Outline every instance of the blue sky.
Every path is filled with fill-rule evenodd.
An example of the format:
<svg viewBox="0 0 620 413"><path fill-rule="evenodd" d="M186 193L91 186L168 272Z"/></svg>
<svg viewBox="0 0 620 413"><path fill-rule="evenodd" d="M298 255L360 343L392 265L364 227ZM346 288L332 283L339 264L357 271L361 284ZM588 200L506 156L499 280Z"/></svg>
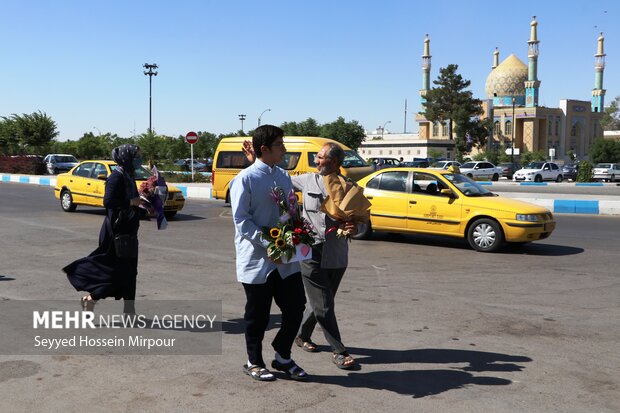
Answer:
<svg viewBox="0 0 620 413"><path fill-rule="evenodd" d="M2 12L0 70L0 116L43 111L56 120L61 140L77 139L87 132L115 133L124 137L145 132L148 127L148 77L143 74L143 63L158 63L158 76L152 78L153 128L156 133L174 136L183 135L190 130L226 133L240 130L239 114L246 114L245 130L255 127L262 110L271 109L262 116L262 123L280 124L285 121L302 121L311 116L321 123L331 122L339 116L357 121L369 131L391 120L385 130L402 134L404 127L404 100L408 100L407 132L418 131L413 117L418 110L423 42L426 32L431 36L432 80L436 79L440 68L455 62L464 78L472 80L471 90L477 98L484 98L484 85L492 64L494 47L499 47L501 61L513 52L526 63L530 17L537 15L540 50L538 76L541 81L540 105L555 107L565 98L589 100L594 83L594 57L598 33L604 31L607 60L604 83L607 103L620 94L620 7L618 2L546 1L520 2L526 8L518 9L519 2L385 0L381 1L267 0L115 1L54 1L0 0Z"/></svg>

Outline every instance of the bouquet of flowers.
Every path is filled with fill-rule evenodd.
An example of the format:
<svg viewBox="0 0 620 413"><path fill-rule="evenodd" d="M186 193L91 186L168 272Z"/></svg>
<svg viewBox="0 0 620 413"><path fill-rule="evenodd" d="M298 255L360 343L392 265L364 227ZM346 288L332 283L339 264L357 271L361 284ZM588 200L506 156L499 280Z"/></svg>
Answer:
<svg viewBox="0 0 620 413"><path fill-rule="evenodd" d="M142 182L138 190L143 202L141 203L140 207L146 210L149 216L157 217L157 226L159 230L167 229L167 221L164 215L164 204L168 194L168 190L163 175L159 174L158 169L154 166L152 170L153 174L146 181Z"/></svg>
<svg viewBox="0 0 620 413"><path fill-rule="evenodd" d="M312 257L311 251L311 247L314 242L314 235L316 235L310 223L302 217L300 205L298 204L295 192L291 189L287 196L281 187L274 187L270 193L272 200L279 206L281 215L277 224L275 227L263 227L263 238L270 242L267 251L269 258L276 262L279 258L284 263L304 260Z"/></svg>

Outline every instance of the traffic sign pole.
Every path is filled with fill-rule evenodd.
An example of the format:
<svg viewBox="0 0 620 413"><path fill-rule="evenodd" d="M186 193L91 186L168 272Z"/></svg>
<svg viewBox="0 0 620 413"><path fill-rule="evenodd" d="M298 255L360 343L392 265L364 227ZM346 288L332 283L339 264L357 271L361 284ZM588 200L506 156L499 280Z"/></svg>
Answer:
<svg viewBox="0 0 620 413"><path fill-rule="evenodd" d="M195 132L191 131L192 132L188 132L185 138L186 142L191 145L190 146L191 159L190 163L191 165L191 169L192 183L194 180L194 162L193 145L198 142L199 137L198 136Z"/></svg>

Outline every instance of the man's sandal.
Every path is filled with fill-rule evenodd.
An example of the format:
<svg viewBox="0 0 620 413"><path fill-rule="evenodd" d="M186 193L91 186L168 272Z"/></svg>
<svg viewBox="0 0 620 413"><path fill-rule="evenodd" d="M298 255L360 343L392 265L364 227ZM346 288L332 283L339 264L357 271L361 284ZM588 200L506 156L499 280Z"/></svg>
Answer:
<svg viewBox="0 0 620 413"><path fill-rule="evenodd" d="M296 345L304 350L304 351L309 352L318 352L318 345L311 341L305 341L300 337L296 337L294 341Z"/></svg>
<svg viewBox="0 0 620 413"><path fill-rule="evenodd" d="M290 379L298 381L305 381L308 377L307 373L299 366L292 360L287 363L281 363L276 360L272 360L272 368L285 373Z"/></svg>
<svg viewBox="0 0 620 413"><path fill-rule="evenodd" d="M353 357L347 353L337 354L339 353L333 353L333 357L332 361L338 368L343 369L349 369L354 367L355 365L355 361Z"/></svg>
<svg viewBox="0 0 620 413"><path fill-rule="evenodd" d="M243 364L243 369L244 373L248 375L254 379L258 381L273 381L277 378L267 369L261 366L257 365L248 366L247 364Z"/></svg>

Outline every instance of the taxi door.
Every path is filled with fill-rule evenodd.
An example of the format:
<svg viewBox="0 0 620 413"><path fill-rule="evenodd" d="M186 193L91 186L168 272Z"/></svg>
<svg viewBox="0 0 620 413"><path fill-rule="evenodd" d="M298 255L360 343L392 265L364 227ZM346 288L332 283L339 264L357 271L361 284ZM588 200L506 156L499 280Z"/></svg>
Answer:
<svg viewBox="0 0 620 413"><path fill-rule="evenodd" d="M379 174L369 181L364 190L364 194L371 203L371 223L373 228L385 230L394 229L402 230L407 228L407 204L409 199L409 195L407 189L407 184L409 175L409 171L395 171L391 170Z"/></svg>
<svg viewBox="0 0 620 413"><path fill-rule="evenodd" d="M413 231L441 234L457 234L461 233L461 204L458 199L452 198L446 194L441 194L440 190L448 187L439 176L429 173L415 172L413 178L412 187L412 191L409 195L408 206L408 228Z"/></svg>
<svg viewBox="0 0 620 413"><path fill-rule="evenodd" d="M107 177L109 174L108 170L105 164L97 162L99 163L95 163L93 170L91 174L91 178L87 183L87 188L89 191L89 204L95 206L103 206L103 199L105 192L105 187L106 179L99 179L99 176L103 176Z"/></svg>
<svg viewBox="0 0 620 413"><path fill-rule="evenodd" d="M86 204L88 203L87 188L86 182L91 173L94 166L93 162L86 162L81 164L75 169L73 171L66 184L72 195L74 203Z"/></svg>

